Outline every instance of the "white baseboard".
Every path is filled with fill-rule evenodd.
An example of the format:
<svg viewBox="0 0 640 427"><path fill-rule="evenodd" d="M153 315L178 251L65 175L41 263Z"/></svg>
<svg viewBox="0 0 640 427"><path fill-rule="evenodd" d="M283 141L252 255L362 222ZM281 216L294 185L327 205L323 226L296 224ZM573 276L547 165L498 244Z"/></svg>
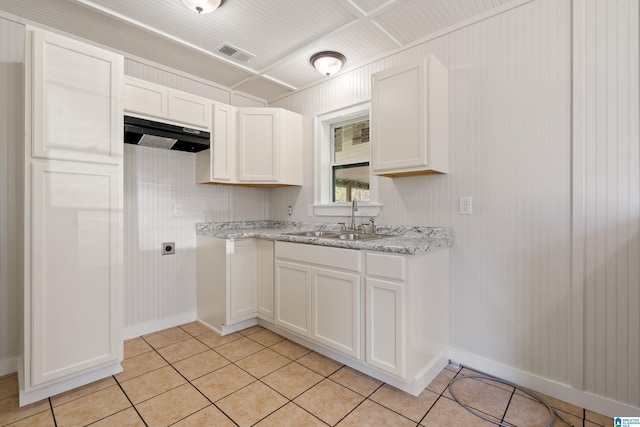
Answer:
<svg viewBox="0 0 640 427"><path fill-rule="evenodd" d="M125 326L123 330L123 339L127 340L158 331L194 321L195 321L197 316L195 311L193 311L173 316L142 323L138 324Z"/></svg>
<svg viewBox="0 0 640 427"><path fill-rule="evenodd" d="M230 325L222 325L222 331L220 332L222 336L240 331L241 330L254 326L259 324L257 317L249 319Z"/></svg>
<svg viewBox="0 0 640 427"><path fill-rule="evenodd" d="M12 358L4 359L0 360L0 376L3 376L9 374L14 373L18 371L18 359L19 358L16 357Z"/></svg>
<svg viewBox="0 0 640 427"><path fill-rule="evenodd" d="M635 407L631 405L609 399L586 391L575 389L569 385L538 376L507 365L502 364L463 350L450 348L450 359L466 367L489 374L496 377L510 381L525 387L592 411L611 417L637 417L640 412L640 407Z"/></svg>
<svg viewBox="0 0 640 427"><path fill-rule="evenodd" d="M443 354L435 358L431 364L420 374L421 376L409 383L380 371L359 361L348 357L315 343L282 329L270 322L260 319L259 325L314 351L381 381L417 397L423 391L448 363L447 354Z"/></svg>
<svg viewBox="0 0 640 427"><path fill-rule="evenodd" d="M63 380L50 385L30 390L20 390L19 395L19 405L24 406L63 392L76 388L124 371L119 362L113 364L79 375L67 380Z"/></svg>

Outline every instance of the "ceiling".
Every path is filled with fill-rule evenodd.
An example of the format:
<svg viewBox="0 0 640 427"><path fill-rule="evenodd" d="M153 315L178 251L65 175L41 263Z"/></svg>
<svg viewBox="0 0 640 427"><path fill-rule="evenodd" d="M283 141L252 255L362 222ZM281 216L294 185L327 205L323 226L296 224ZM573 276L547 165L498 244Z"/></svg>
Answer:
<svg viewBox="0 0 640 427"><path fill-rule="evenodd" d="M502 6L512 0L226 0L218 10L206 15L199 15L186 8L180 0L1 0L0 10L146 60L153 61L268 101L325 79L309 63L310 56L318 51L336 50L348 57L344 72L407 46L432 34ZM253 57L247 62L229 57L217 51L225 43Z"/></svg>

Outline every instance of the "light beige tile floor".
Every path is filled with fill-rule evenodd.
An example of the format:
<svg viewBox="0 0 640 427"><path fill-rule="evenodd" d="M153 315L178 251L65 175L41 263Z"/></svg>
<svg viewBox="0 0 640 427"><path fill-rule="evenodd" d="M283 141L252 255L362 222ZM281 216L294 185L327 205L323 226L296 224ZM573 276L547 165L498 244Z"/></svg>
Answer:
<svg viewBox="0 0 640 427"><path fill-rule="evenodd" d="M259 326L222 337L196 322L126 341L122 373L18 409L18 386L15 374L0 377L0 426L187 426L341 426L411 426L415 427L466 426L493 426L469 412L453 400L449 391L449 383L454 377L475 373L468 369L445 368L419 396L415 397L303 347ZM548 409L524 393L500 382L464 378L454 384L454 392L461 401L493 420L516 427L541 426L549 419ZM541 394L550 405L575 426L593 427L614 425L612 419ZM564 426L557 418L553 426Z"/></svg>

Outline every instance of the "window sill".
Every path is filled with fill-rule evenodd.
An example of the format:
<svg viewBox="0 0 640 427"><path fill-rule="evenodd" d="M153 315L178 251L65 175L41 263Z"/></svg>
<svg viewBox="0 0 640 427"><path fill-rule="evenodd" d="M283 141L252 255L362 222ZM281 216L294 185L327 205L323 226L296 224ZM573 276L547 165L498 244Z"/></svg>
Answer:
<svg viewBox="0 0 640 427"><path fill-rule="evenodd" d="M350 217L352 212L351 211L352 207L351 203L331 203L329 204L314 204L308 206L309 215L318 216L327 216ZM363 202L358 204L358 211L354 212L356 217L375 217L379 215L382 209L382 205L377 203L365 203Z"/></svg>

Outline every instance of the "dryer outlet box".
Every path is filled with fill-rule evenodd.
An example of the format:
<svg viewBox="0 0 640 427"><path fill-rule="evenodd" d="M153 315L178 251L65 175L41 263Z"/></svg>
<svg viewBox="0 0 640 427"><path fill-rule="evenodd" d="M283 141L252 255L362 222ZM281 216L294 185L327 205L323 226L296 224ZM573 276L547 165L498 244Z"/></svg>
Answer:
<svg viewBox="0 0 640 427"><path fill-rule="evenodd" d="M175 242L163 242L161 251L162 255L166 255L175 254Z"/></svg>

